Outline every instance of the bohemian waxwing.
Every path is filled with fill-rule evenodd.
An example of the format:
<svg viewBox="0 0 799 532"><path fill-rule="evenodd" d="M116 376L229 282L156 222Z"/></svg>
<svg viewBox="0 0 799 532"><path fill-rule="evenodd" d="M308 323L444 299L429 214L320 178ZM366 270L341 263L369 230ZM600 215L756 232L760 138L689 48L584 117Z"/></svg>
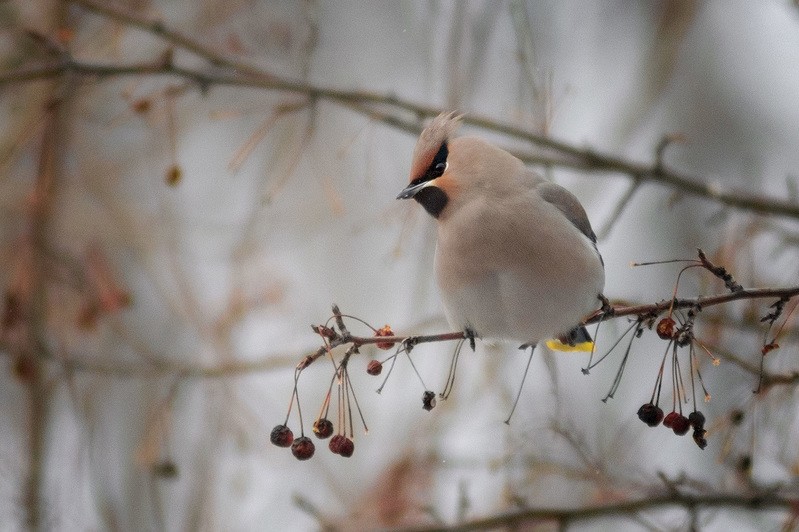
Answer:
<svg viewBox="0 0 799 532"><path fill-rule="evenodd" d="M452 138L461 118L451 114L440 114L421 134L414 151L409 185L398 195L398 199L413 198L437 220L436 274L447 318L451 325L471 336L516 341L531 347L544 339L551 348L563 350L591 350L593 343L580 321L600 306L604 281L604 265L596 246L596 238L583 207L569 191L544 179L524 166L521 160L482 139L468 136Z"/></svg>

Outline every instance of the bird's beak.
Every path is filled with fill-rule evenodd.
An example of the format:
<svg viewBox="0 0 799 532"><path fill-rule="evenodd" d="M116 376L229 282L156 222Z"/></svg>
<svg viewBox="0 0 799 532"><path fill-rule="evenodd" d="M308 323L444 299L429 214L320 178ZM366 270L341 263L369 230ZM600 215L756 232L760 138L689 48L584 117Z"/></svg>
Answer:
<svg viewBox="0 0 799 532"><path fill-rule="evenodd" d="M417 194L420 190L432 184L434 180L430 180L415 185L411 185L402 190L396 199L407 199L411 198Z"/></svg>

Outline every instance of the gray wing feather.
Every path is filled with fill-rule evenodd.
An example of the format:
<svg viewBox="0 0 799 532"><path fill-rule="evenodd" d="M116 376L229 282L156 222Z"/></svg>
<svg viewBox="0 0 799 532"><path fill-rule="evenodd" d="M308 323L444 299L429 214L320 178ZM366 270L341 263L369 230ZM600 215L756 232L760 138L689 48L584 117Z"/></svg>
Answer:
<svg viewBox="0 0 799 532"><path fill-rule="evenodd" d="M537 191L544 200L559 209L569 221L594 243L598 240L592 229L586 213L579 201L574 195L564 188L556 184L549 182L544 182L537 186Z"/></svg>

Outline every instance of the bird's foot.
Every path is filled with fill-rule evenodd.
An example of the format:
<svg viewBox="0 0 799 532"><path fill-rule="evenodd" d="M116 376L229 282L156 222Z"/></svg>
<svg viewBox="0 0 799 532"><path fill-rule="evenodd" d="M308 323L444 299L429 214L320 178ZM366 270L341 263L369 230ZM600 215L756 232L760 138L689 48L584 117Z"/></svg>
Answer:
<svg viewBox="0 0 799 532"><path fill-rule="evenodd" d="M609 301L602 293L597 296L601 303L601 312L604 317L608 317L613 316L614 310Z"/></svg>
<svg viewBox="0 0 799 532"><path fill-rule="evenodd" d="M464 332L464 335L466 339L468 339L470 347L473 352L476 350L476 341L475 343L476 334L472 329L467 327Z"/></svg>

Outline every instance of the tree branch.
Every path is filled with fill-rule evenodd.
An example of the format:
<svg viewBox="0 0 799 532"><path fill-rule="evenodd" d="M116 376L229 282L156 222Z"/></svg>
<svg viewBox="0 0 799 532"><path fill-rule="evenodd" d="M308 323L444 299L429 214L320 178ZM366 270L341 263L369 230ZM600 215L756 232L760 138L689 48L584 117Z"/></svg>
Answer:
<svg viewBox="0 0 799 532"><path fill-rule="evenodd" d="M65 121L73 80L66 78L63 83L52 87L49 92L51 98L47 107L38 164L31 195L32 200L28 220L28 237L24 245L29 247L28 281L15 288L9 288L8 294L25 303L19 315L23 317L17 324L23 333L9 350L26 369L18 376L26 382L29 392L29 452L28 473L24 489L24 497L26 512L26 525L34 531L42 527L43 515L42 487L46 444L46 433L49 414L49 393L45 369L46 351L39 349L41 338L47 337L46 322L47 288L44 253L50 229L52 210L59 174L61 158L65 148Z"/></svg>
<svg viewBox="0 0 799 532"><path fill-rule="evenodd" d="M571 523L606 517L633 515L638 512L677 507L692 511L722 508L736 508L749 511L756 510L781 509L794 512L799 504L799 498L780 495L767 491L751 495L720 494L700 495L690 495L677 492L664 495L599 506L571 508L538 508L497 515L488 518L469 521L450 526L421 527L401 529L406 532L459 532L510 528L535 521L556 521L562 528Z"/></svg>
<svg viewBox="0 0 799 532"><path fill-rule="evenodd" d="M156 378L168 375L180 375L186 378L228 378L240 375L275 370L288 367L298 359L290 356L268 357L258 360L230 363L209 367L174 364L165 360L149 366L99 364L71 359L60 359L48 354L48 359L56 361L66 370L101 374L119 378ZM799 295L799 286L782 288L744 289L734 292L694 298L682 298L657 302L652 304L611 306L607 311L600 310L588 317L584 323L591 324L628 316L655 317L671 309L705 308L740 300L793 298ZM353 335L348 331L344 334L323 326L314 326L315 331L326 339L327 345L305 355L296 366L302 370L326 354L328 350L348 344L357 347L380 343L402 344L408 350L420 344L467 339L464 332L458 331L426 335L362 336ZM779 384L791 384L799 382L799 377L793 374L766 376L770 385ZM40 350L47 352L43 345ZM334 317L338 309L334 308Z"/></svg>
<svg viewBox="0 0 799 532"><path fill-rule="evenodd" d="M78 5L88 10L127 25L135 27L155 35L172 44L193 53L215 65L231 67L240 73L257 76L262 76L266 74L262 69L238 59L226 55L213 48L191 38L176 30L169 28L160 19L144 17L137 12L115 2L91 0L62 0L63 3Z"/></svg>
<svg viewBox="0 0 799 532"><path fill-rule="evenodd" d="M799 295L799 286L794 287L753 289L744 289L734 292L708 296L702 296L694 298L679 298L672 300L664 300L659 303L629 306L613 306L610 311L606 312L599 310L587 318L584 323L591 324L613 317L630 316L656 316L670 308L679 309L687 309L696 307L705 308L743 299L785 298L789 299Z"/></svg>
<svg viewBox="0 0 799 532"><path fill-rule="evenodd" d="M30 68L23 68L0 75L0 85L56 76L66 71L105 77L129 75L163 75L178 76L194 81L204 90L213 85L248 87L304 94L311 99L322 99L346 106L373 119L416 134L422 130L420 119L440 114L443 109L406 100L395 96L356 90L343 90L282 78L239 59L226 55L167 26L160 20L145 17L112 3L93 0L62 0L153 34L176 46L202 57L212 65L231 69L228 73L206 72L178 67L169 62L140 65L101 65L84 63L68 59L59 63ZM658 183L691 195L707 198L728 206L766 215L776 215L799 219L799 203L722 188L719 184L705 181L700 177L668 169L662 161L663 143L655 147L654 163L640 163L587 148L579 148L563 141L474 114L464 116L463 123L528 142L548 152L543 154L526 150L509 150L527 163L571 168L585 172L617 173L629 176L636 181ZM410 120L397 116L396 112L411 112L415 118ZM372 106L388 107L393 113L380 112Z"/></svg>

